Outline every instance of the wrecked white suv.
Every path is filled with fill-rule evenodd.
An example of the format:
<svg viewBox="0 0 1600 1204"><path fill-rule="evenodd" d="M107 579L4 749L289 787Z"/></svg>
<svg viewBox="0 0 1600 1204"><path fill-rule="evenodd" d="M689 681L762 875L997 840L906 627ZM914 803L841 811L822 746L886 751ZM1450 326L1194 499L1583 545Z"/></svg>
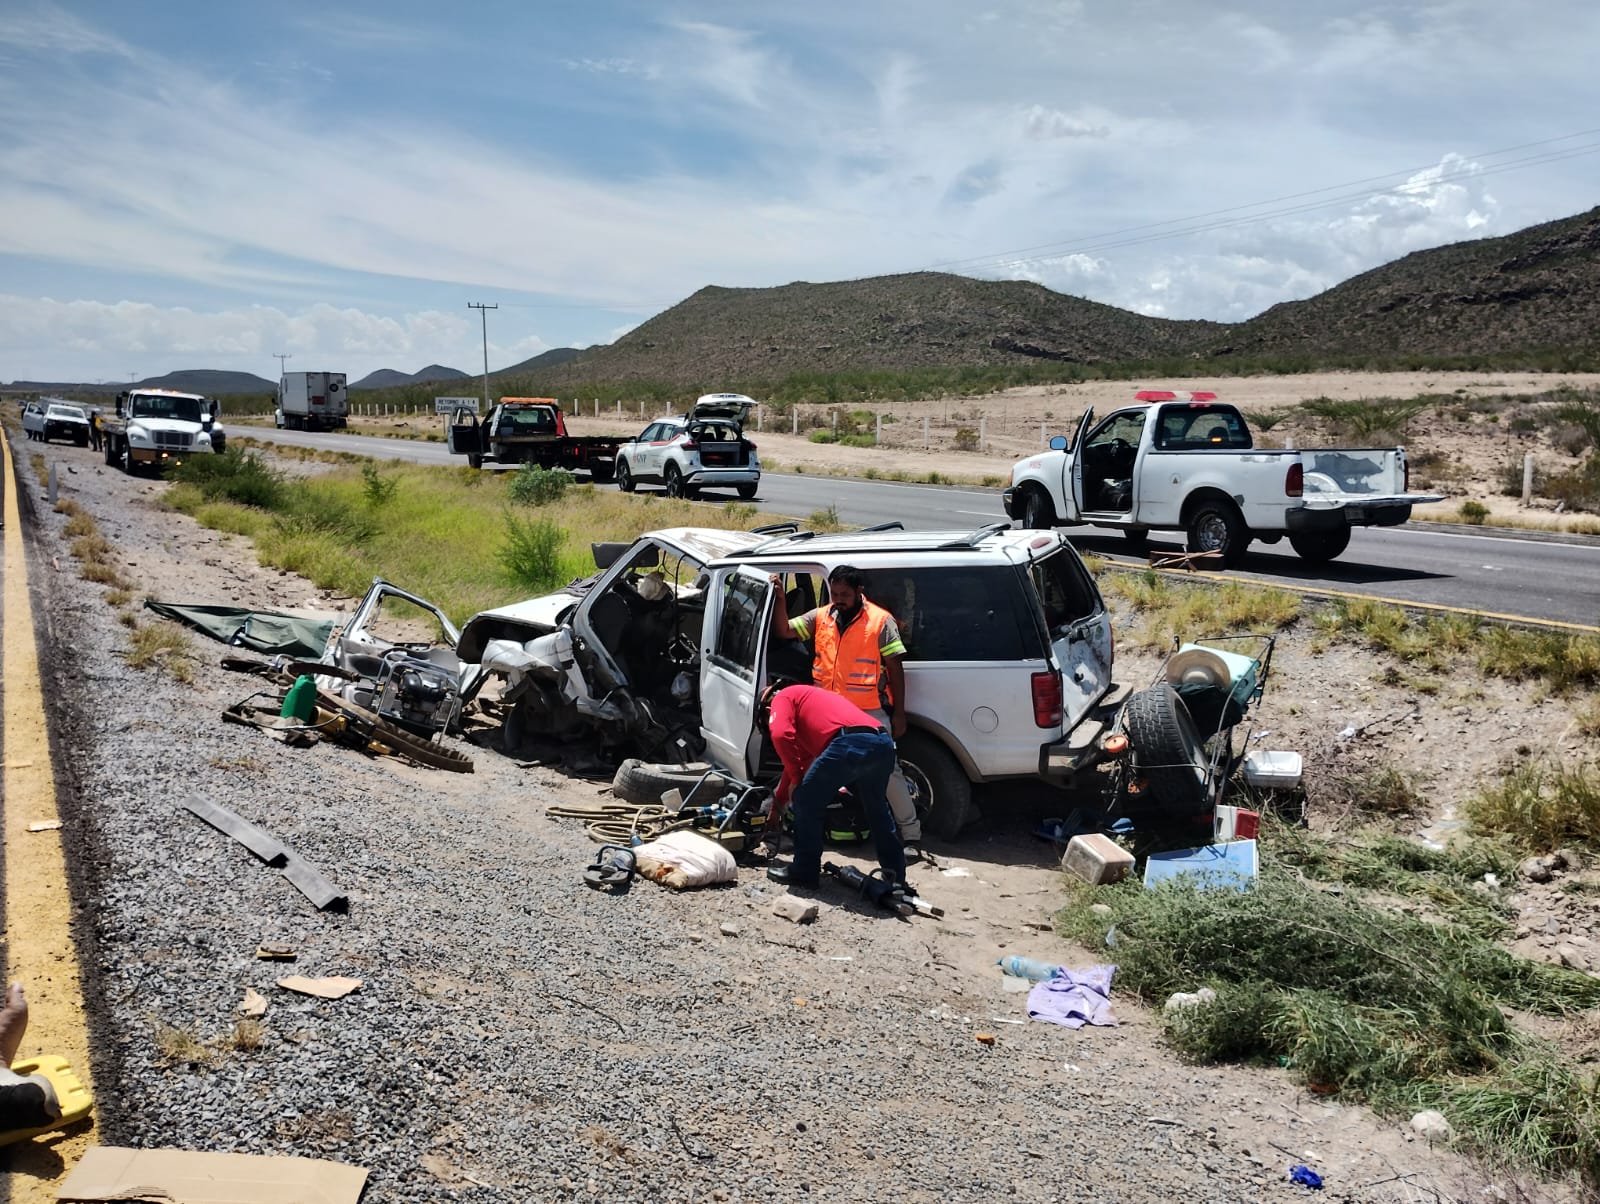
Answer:
<svg viewBox="0 0 1600 1204"><path fill-rule="evenodd" d="M1055 532L1013 531L1001 523L968 532L906 531L886 528L829 535L784 528L745 533L684 528L647 533L625 550L597 547L601 575L559 594L476 615L464 627L457 654L505 680L507 748L537 734L564 741L590 736L621 755L680 761L702 756L734 778L757 782L770 768L754 718L759 692L776 675L808 681L810 658L798 641L771 638L775 574L783 584L789 614L798 615L827 600L827 573L844 563L864 571L867 596L895 615L904 642L908 729L898 748L929 832L952 838L972 816L972 785L1008 779L1040 779L1064 785L1099 757L1100 741L1126 691L1113 689L1111 623L1096 585L1071 544Z"/></svg>

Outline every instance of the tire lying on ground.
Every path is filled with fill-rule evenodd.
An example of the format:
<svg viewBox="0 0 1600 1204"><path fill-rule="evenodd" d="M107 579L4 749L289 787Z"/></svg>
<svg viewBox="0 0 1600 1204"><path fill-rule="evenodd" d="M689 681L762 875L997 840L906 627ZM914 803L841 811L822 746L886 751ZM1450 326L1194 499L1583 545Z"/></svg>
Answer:
<svg viewBox="0 0 1600 1204"><path fill-rule="evenodd" d="M1208 760L1202 740L1183 701L1169 684L1163 683L1131 695L1125 707L1124 723L1132 749L1136 773L1147 781L1150 794L1164 812L1180 819L1202 811L1207 801Z"/></svg>
<svg viewBox="0 0 1600 1204"><path fill-rule="evenodd" d="M612 794L621 800L639 805L658 805L665 791L678 789L686 799L711 767L703 762L683 765L651 763L631 757L620 764L613 779Z"/></svg>

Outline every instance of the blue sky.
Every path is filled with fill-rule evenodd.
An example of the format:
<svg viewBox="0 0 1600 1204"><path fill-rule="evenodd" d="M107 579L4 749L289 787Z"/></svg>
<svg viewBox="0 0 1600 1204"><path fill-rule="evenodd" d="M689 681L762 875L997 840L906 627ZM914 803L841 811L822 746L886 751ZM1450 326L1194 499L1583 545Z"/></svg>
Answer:
<svg viewBox="0 0 1600 1204"><path fill-rule="evenodd" d="M440 362L472 372L483 364L479 319L466 302L488 302L491 369L553 347L608 342L705 285L763 286L933 269L1020 279L1153 315L1237 321L1417 249L1512 231L1600 204L1599 6L1588 0L1386 0L1382 3L1154 0L812 0L808 3L407 3L0 3L0 379L111 380L203 366L276 375L280 351L294 368L365 372Z"/></svg>

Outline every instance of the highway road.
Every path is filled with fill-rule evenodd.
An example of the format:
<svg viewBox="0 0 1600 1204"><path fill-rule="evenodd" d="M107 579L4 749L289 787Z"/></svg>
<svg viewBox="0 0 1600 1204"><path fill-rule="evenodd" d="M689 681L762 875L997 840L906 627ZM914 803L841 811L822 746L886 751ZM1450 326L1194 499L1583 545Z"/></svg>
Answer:
<svg viewBox="0 0 1600 1204"><path fill-rule="evenodd" d="M1255 544L1233 576L1291 588L1335 591L1539 621L1600 627L1600 540L1541 536L1493 529L1450 528L1432 524L1410 524L1397 528L1357 528L1347 551L1333 564L1311 567L1284 544ZM911 528L973 528L1005 519L998 490L773 473L764 475L758 502L763 508L800 517L833 506L842 522L865 525L897 518ZM272 428L238 427L236 433L271 441L433 465L463 464L463 458L449 455L443 444L334 433L279 431ZM1118 562L1145 563L1129 554L1121 533L1079 527L1069 533L1077 547ZM1156 533L1151 544L1181 547L1181 533Z"/></svg>

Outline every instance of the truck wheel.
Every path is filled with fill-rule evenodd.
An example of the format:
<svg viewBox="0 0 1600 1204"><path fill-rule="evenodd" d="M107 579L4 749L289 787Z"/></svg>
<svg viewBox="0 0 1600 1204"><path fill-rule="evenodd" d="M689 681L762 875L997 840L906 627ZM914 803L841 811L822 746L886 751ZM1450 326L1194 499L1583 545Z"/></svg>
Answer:
<svg viewBox="0 0 1600 1204"><path fill-rule="evenodd" d="M1237 509L1231 503L1218 500L1208 500L1199 504L1193 512L1188 525L1188 550L1192 552L1220 552L1224 566L1233 566L1241 560L1249 542L1249 533Z"/></svg>
<svg viewBox="0 0 1600 1204"><path fill-rule="evenodd" d="M117 441L110 437L106 437L103 442L102 452L105 466L116 467L118 462L116 453Z"/></svg>
<svg viewBox="0 0 1600 1204"><path fill-rule="evenodd" d="M1150 529L1141 527L1131 527L1124 529L1125 541L1136 554L1143 554L1148 550Z"/></svg>
<svg viewBox="0 0 1600 1204"><path fill-rule="evenodd" d="M1208 762L1202 741L1185 704L1170 685L1163 683L1132 695L1125 706L1125 726L1131 743L1136 771L1146 779L1153 798L1175 817L1185 818L1202 810L1208 796Z"/></svg>
<svg viewBox="0 0 1600 1204"><path fill-rule="evenodd" d="M684 483L681 472L675 464L667 464L664 475L665 494L670 497L678 498L688 496L689 492Z"/></svg>
<svg viewBox="0 0 1600 1204"><path fill-rule="evenodd" d="M608 483L613 480L616 470L614 464L598 463L591 464L590 471L591 483L597 484Z"/></svg>
<svg viewBox="0 0 1600 1204"><path fill-rule="evenodd" d="M124 438L118 443L118 463L124 473L131 476L137 475L138 465L131 455L131 451L128 441Z"/></svg>
<svg viewBox="0 0 1600 1204"><path fill-rule="evenodd" d="M971 783L959 764L949 751L933 737L918 731L908 731L899 742L899 760L925 831L942 840L955 840L972 818Z"/></svg>
<svg viewBox="0 0 1600 1204"><path fill-rule="evenodd" d="M469 453L467 457L468 466L473 469L482 469L483 457L479 454L473 453Z"/></svg>
<svg viewBox="0 0 1600 1204"><path fill-rule="evenodd" d="M751 500L757 497L758 483L749 483L737 485L737 496L743 500Z"/></svg>
<svg viewBox="0 0 1600 1204"><path fill-rule="evenodd" d="M640 805L659 806L663 792L677 788L686 799L711 767L705 764L683 766L652 763L630 758L620 764L613 780L612 794L623 801Z"/></svg>
<svg viewBox="0 0 1600 1204"><path fill-rule="evenodd" d="M616 465L615 472L615 482L620 492L631 493L635 491L636 486L626 462L619 459Z"/></svg>
<svg viewBox="0 0 1600 1204"><path fill-rule="evenodd" d="M1300 558L1315 564L1327 563L1338 557L1348 546L1351 534L1349 527L1342 527L1322 531L1289 533L1289 542Z"/></svg>
<svg viewBox="0 0 1600 1204"><path fill-rule="evenodd" d="M1027 487L1024 492L1022 526L1029 529L1051 529L1055 524L1055 515L1052 501L1039 487Z"/></svg>

